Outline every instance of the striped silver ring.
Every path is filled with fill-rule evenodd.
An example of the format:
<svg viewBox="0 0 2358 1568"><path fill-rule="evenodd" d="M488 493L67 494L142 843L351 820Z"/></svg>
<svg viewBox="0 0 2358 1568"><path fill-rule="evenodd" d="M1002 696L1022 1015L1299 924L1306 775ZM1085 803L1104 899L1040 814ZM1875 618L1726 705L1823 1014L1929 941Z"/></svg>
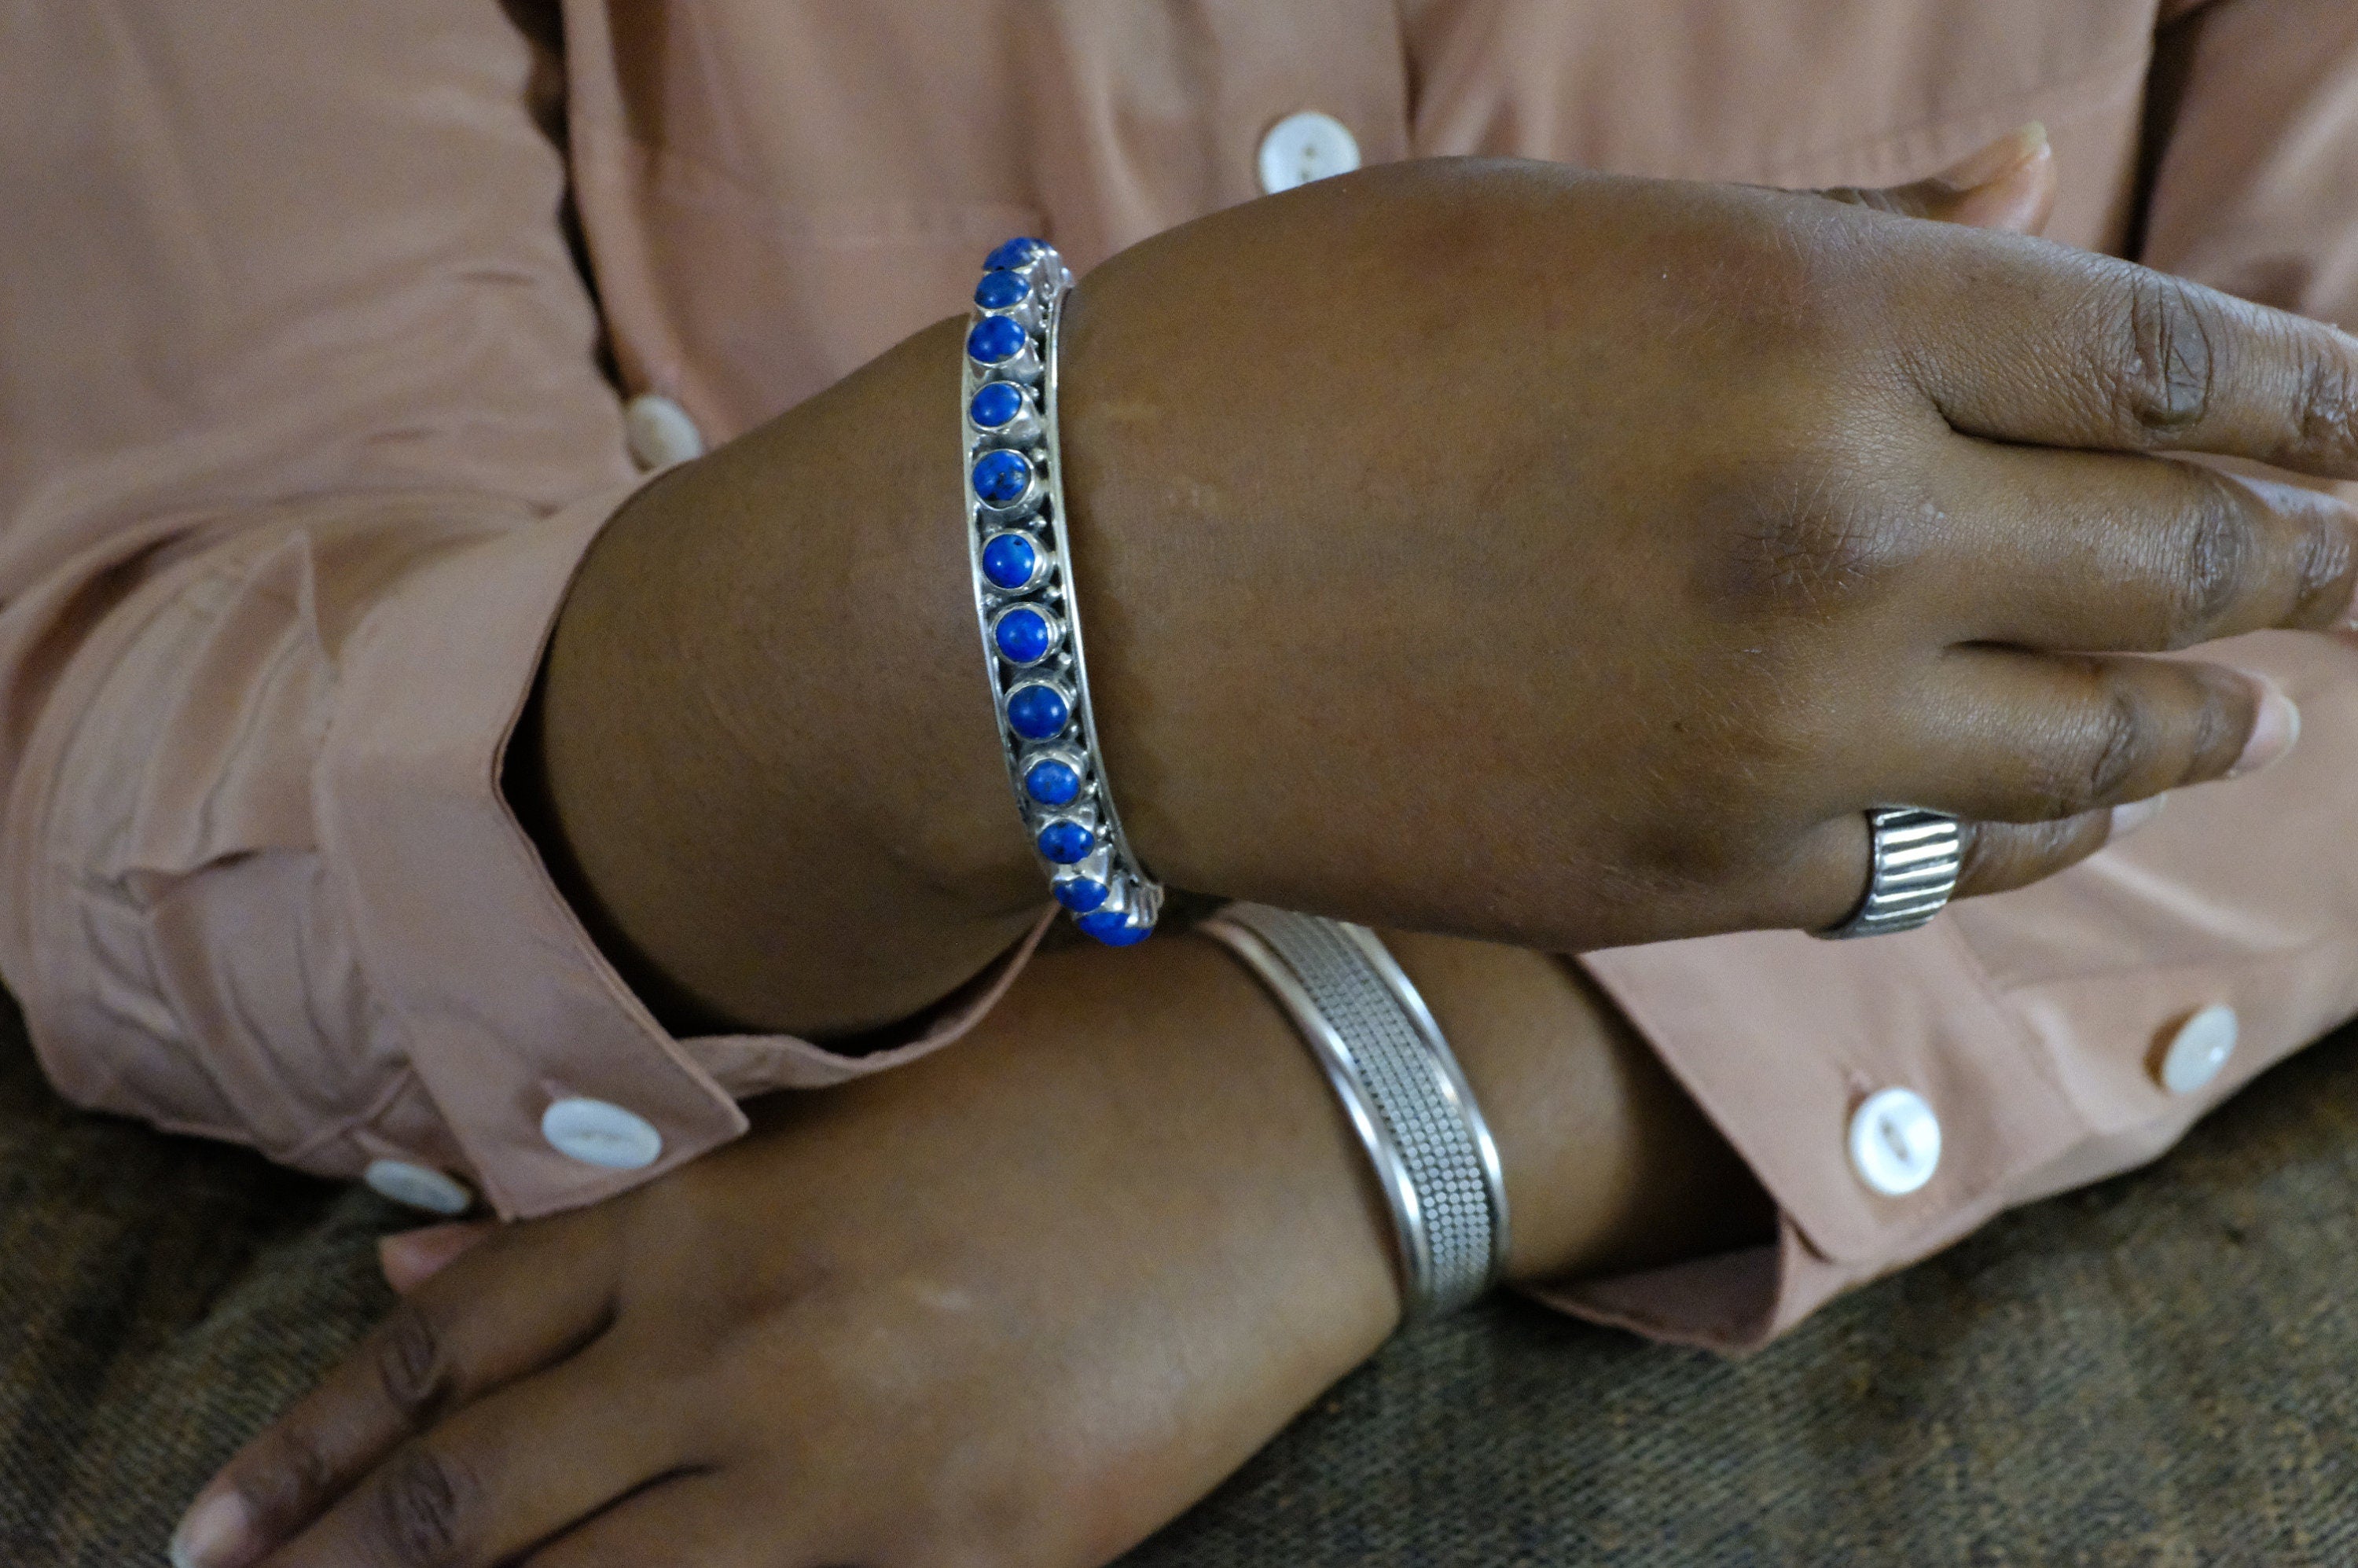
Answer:
<svg viewBox="0 0 2358 1568"><path fill-rule="evenodd" d="M1877 807L1866 812L1869 827L1871 869L1866 890L1857 908L1843 922L1815 934L1830 940L1907 932L1928 923L1946 905L1954 891L1962 871L1963 839L1957 817L1912 807Z"/></svg>

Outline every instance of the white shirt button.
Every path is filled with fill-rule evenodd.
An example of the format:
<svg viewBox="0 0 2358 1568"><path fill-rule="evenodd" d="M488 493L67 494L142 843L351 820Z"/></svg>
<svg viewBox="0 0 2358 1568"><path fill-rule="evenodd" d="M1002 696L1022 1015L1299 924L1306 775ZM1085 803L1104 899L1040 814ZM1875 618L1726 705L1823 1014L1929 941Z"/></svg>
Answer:
<svg viewBox="0 0 2358 1568"><path fill-rule="evenodd" d="M1887 1195L1903 1195L1921 1188L1932 1176L1941 1158L1942 1129L1929 1103L1920 1096L1905 1088L1887 1088L1866 1098L1855 1114L1849 1127L1849 1153L1856 1174L1873 1191Z"/></svg>
<svg viewBox="0 0 2358 1568"><path fill-rule="evenodd" d="M2240 1025L2235 1009L2225 1004L2212 1004L2195 1012L2180 1026L2163 1053L2158 1075L2165 1087L2174 1094L2186 1095L2202 1089L2215 1079L2236 1047Z"/></svg>
<svg viewBox="0 0 2358 1568"><path fill-rule="evenodd" d="M644 470L658 470L701 456L706 449L701 433L685 409L671 398L651 394L633 397L625 407L626 441L633 458Z"/></svg>
<svg viewBox="0 0 2358 1568"><path fill-rule="evenodd" d="M640 1170L654 1162L663 1150L662 1135L644 1119L610 1103L583 1097L556 1100L545 1111L540 1127L547 1142L559 1152L573 1160L609 1170Z"/></svg>
<svg viewBox="0 0 2358 1568"><path fill-rule="evenodd" d="M1260 182L1264 192L1274 194L1325 178L1352 171L1360 167L1360 151L1353 135L1340 121L1322 113L1308 111L1288 115L1271 127L1259 146L1258 165Z"/></svg>
<svg viewBox="0 0 2358 1568"><path fill-rule="evenodd" d="M372 1162L362 1174L363 1183L381 1195L403 1205L445 1216L461 1215L471 1206L475 1196L468 1186L439 1170L399 1160L379 1159Z"/></svg>

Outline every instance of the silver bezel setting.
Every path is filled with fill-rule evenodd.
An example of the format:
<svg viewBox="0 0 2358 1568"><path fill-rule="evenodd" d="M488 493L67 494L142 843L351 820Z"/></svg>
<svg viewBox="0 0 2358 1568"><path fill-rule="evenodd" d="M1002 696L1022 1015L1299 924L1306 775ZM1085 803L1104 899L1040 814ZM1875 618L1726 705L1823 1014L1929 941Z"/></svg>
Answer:
<svg viewBox="0 0 2358 1568"><path fill-rule="evenodd" d="M1055 552L1050 543L1024 526L994 524L984 529L976 547L977 570L979 577L981 554L996 539L1004 535L1022 539L1033 548L1035 556L1033 573L1026 582L1015 587L1003 589L987 578L981 578L984 588L1003 600L1011 600L1032 593L1053 575Z"/></svg>
<svg viewBox="0 0 2358 1568"><path fill-rule="evenodd" d="M968 498L981 523L990 524L992 532L1001 531L1006 525L1031 523L1042 511L1047 499L1048 483L1034 449L995 444L970 450L968 458L967 485ZM1030 462L1030 472L1023 490L1013 500L997 503L984 499L973 488L972 470L977 459L999 451L1012 452Z"/></svg>
<svg viewBox="0 0 2358 1568"><path fill-rule="evenodd" d="M1073 687L1068 682L1055 677L1055 667L1062 662L1054 656L1030 666L1018 666L1003 658L993 644L986 647L994 666L1003 666L1008 674L999 702L1005 736L1019 749L1069 743L1074 736L1077 708ZM1055 691L1063 699L1066 712L1065 722L1055 733L1038 737L1026 736L1006 719L1006 700L1012 694L1033 685ZM987 622L984 632L987 641L990 634Z"/></svg>
<svg viewBox="0 0 2358 1568"><path fill-rule="evenodd" d="M1064 643L1065 629L1063 620L1050 606L1018 598L1004 603L991 614L989 628L993 653L1014 667L1024 669L1037 668L1048 664ZM1040 616L1046 625L1047 645L1041 654L1030 660L1017 660L1007 654L1000 643L998 635L1001 623L1017 611L1028 611Z"/></svg>
<svg viewBox="0 0 2358 1568"><path fill-rule="evenodd" d="M1007 381L1019 397L1018 411L1007 422L996 427L972 426L984 449L1005 448L1022 449L1038 445L1043 430L1034 393L1020 382ZM1001 378L987 376L977 384L978 389ZM970 397L968 416L971 423L971 401Z"/></svg>
<svg viewBox="0 0 2358 1568"><path fill-rule="evenodd" d="M1066 810L1087 798L1089 770L1087 756L1070 745L1051 741L1030 743L1022 753L1017 772L1018 784L1028 804L1036 810L1050 812ZM1080 783L1079 793L1070 801L1060 804L1044 803L1033 795L1028 785L1028 774L1036 764L1048 761L1060 762L1072 770Z"/></svg>
<svg viewBox="0 0 2358 1568"><path fill-rule="evenodd" d="M1106 885L1109 897L1087 919L1120 914L1122 930L1093 932L1102 939L1126 944L1152 929L1162 909L1163 889L1139 864L1112 804L1088 688L1081 620L1066 571L1070 557L1058 441L1056 340L1072 275L1051 247L1036 243L1033 255L1010 271L1030 282L1033 296L1011 307L970 312L968 332L988 316L1011 320L1026 330L1025 348L1007 361L988 366L962 353L962 472L977 615L1009 779L1033 852L1053 888L1083 875ZM1061 732L1036 740L1019 733L1008 720L1007 701L1013 691L1032 684L1051 686L1065 696L1069 719ZM991 505L975 493L971 474L976 460L996 449L1019 452L1030 461L1033 476L1023 495L1008 505ZM993 536L1018 533L1038 550L1038 568L1029 584L1007 590L991 582L982 570L982 552ZM996 635L999 618L1022 604L1048 617L1052 643L1042 658L1019 664L1001 653ZM1033 800L1023 780L1031 763L1052 756L1074 767L1081 786L1073 802L1055 807ZM1092 854L1072 866L1051 861L1037 848L1041 830L1058 819L1087 826L1098 840ZM971 418L974 395L985 384L1013 383L1025 400L1017 418L996 429L980 428Z"/></svg>

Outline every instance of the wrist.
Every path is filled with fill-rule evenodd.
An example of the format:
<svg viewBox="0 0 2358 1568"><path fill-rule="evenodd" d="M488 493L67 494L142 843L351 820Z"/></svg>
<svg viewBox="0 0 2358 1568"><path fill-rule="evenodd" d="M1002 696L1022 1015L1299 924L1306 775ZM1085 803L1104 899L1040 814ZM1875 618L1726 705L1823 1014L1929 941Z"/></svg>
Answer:
<svg viewBox="0 0 2358 1568"><path fill-rule="evenodd" d="M1259 601L1276 589L1234 565L1252 558L1232 535L1239 527L1286 527L1284 499L1266 487L1251 499L1249 522L1227 465L1251 432L1202 414L1219 395L1181 367L1174 346L1190 342L1200 280L1171 264L1163 242L1151 242L1095 268L1067 298L1061 344L1062 448L1076 588L1089 626L1090 673L1100 734L1127 833L1153 875L1170 885L1228 897L1262 895L1252 864L1268 853L1249 809L1279 782L1257 763L1244 715L1278 700L1262 636L1277 607Z"/></svg>
<svg viewBox="0 0 2358 1568"><path fill-rule="evenodd" d="M518 737L545 778L541 838L585 919L628 977L675 1016L829 1037L877 1028L925 1009L1021 938L1045 898L1009 794L976 633L959 506L956 390L959 322L933 327L807 403L652 483L616 516L586 559L558 619L531 730Z"/></svg>
<svg viewBox="0 0 2358 1568"><path fill-rule="evenodd" d="M1509 1279L1528 1281L1626 1272L1763 1240L1773 1235L1774 1208L1747 1169L1604 992L1571 960L1511 947L1412 934L1386 933L1383 938L1426 1000L1482 1106L1499 1152L1512 1218Z"/></svg>

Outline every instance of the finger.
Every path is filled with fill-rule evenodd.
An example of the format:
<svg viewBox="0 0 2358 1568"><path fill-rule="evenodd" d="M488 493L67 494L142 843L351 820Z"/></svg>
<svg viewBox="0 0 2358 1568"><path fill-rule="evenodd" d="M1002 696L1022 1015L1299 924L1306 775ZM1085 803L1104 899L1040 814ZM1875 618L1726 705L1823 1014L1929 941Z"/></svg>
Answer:
<svg viewBox="0 0 2358 1568"><path fill-rule="evenodd" d="M2050 823L1961 823L1963 862L1954 898L1964 898L2010 891L2043 880L2128 837L2161 812L2166 795Z"/></svg>
<svg viewBox="0 0 2358 1568"><path fill-rule="evenodd" d="M646 1568L649 1564L692 1563L698 1568L772 1568L775 1565L860 1561L852 1555L795 1551L787 1537L801 1521L784 1517L777 1490L750 1491L726 1470L660 1479L606 1512L554 1539L525 1557L521 1568Z"/></svg>
<svg viewBox="0 0 2358 1568"><path fill-rule="evenodd" d="M265 1568L350 1568L355 1564L413 1564L419 1568L489 1568L581 1521L652 1479L693 1460L688 1425L702 1401L651 1369L644 1354L610 1338L547 1370L522 1379L453 1414L392 1453L309 1528L265 1560Z"/></svg>
<svg viewBox="0 0 2358 1568"><path fill-rule="evenodd" d="M2156 796L2052 822L2020 824L1959 821L1961 867L1952 901L2009 891L2041 881L2132 835L2160 815L2169 796ZM1799 927L1807 930L1828 930L1845 923L1860 906L1870 881L1868 835L1863 812L1827 827L1821 848L1830 886L1848 889L1845 902L1835 904L1820 896L1805 905L1811 912Z"/></svg>
<svg viewBox="0 0 2358 1568"><path fill-rule="evenodd" d="M1961 823L1963 862L1953 898L1960 899L2009 891L2039 881L2091 856L2110 841L2113 812L2102 810L2059 821L2029 824L1995 823Z"/></svg>
<svg viewBox="0 0 2358 1568"><path fill-rule="evenodd" d="M2358 341L2329 326L2254 304L2130 263L2004 235L1941 232L1942 250L1896 272L1890 304L1903 321L1925 324L1906 363L1916 383L1952 427L1965 433L2037 445L2143 451L2176 450L2235 455L2311 474L2358 479Z"/></svg>
<svg viewBox="0 0 2358 1568"><path fill-rule="evenodd" d="M398 1294L409 1294L463 1254L497 1232L496 1222L474 1221L428 1226L387 1236L378 1241L379 1264L389 1286Z"/></svg>
<svg viewBox="0 0 2358 1568"><path fill-rule="evenodd" d="M174 1568L240 1568L302 1529L397 1445L444 1412L570 1353L600 1334L610 1320L613 1275L601 1224L594 1211L514 1228L455 1263L403 1302L325 1380L236 1454L194 1500L173 1541Z"/></svg>
<svg viewBox="0 0 2358 1568"><path fill-rule="evenodd" d="M2057 821L2154 795L2182 785L2252 773L2280 759L2299 735L2299 712L2279 688L2263 677L2217 665L2121 655L2060 656L1993 647L1952 649L1903 745L1893 749L1903 763L1876 784L1886 798L1974 820L2025 823Z"/></svg>
<svg viewBox="0 0 2358 1568"><path fill-rule="evenodd" d="M2003 136L1931 178L1896 187L1828 189L1818 192L1827 199L1902 215L1971 226L2031 233L2039 232L2050 212L2056 191L2054 161L2044 127L2034 122Z"/></svg>
<svg viewBox="0 0 2358 1568"><path fill-rule="evenodd" d="M2358 513L2331 495L2299 486L2237 478L2193 463L2131 455L2036 450L1968 440L1941 481L1942 509L1956 523L1935 544L1947 603L1956 610L1961 638L2079 652L2163 651L2268 627L2327 628L2348 620L2358 582Z"/></svg>

